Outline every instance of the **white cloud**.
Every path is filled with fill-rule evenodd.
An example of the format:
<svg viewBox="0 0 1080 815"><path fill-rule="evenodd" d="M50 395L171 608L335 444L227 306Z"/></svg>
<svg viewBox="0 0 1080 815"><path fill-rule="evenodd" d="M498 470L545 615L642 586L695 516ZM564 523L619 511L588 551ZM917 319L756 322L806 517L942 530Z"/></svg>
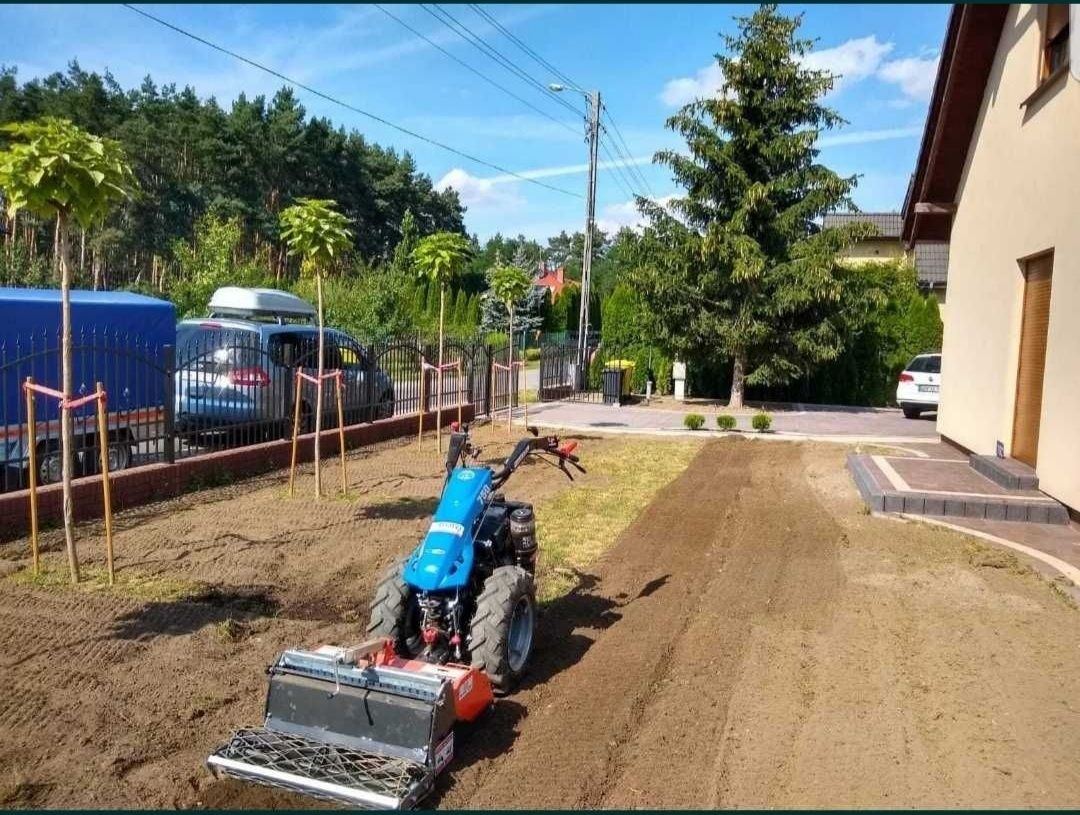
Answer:
<svg viewBox="0 0 1080 815"><path fill-rule="evenodd" d="M723 72L718 64L714 62L699 70L694 77L677 78L667 82L660 94L660 98L663 103L672 107L679 107L697 99L714 96L720 92L724 84Z"/></svg>
<svg viewBox="0 0 1080 815"><path fill-rule="evenodd" d="M875 34L863 37L850 39L836 46L811 52L802 59L802 64L808 68L828 71L837 77L832 92L855 83L874 77L883 82L897 86L904 96L887 104L892 107L904 107L916 102L926 101L930 96L936 76L939 57L921 56L887 59L896 46L893 42L879 40ZM720 66L713 63L702 68L692 77L683 77L670 80L665 84L660 94L661 101L671 107L677 107L703 97L714 96L723 89L724 79Z"/></svg>
<svg viewBox="0 0 1080 815"><path fill-rule="evenodd" d="M597 226L606 233L612 234L625 227L637 230L644 226L647 220L638 209L636 200L630 200L604 206L596 220ZM669 202L675 198L674 193L651 200L666 208Z"/></svg>
<svg viewBox="0 0 1080 815"><path fill-rule="evenodd" d="M524 204L524 199L515 188L498 188L501 177L485 178L476 177L461 168L454 168L448 172L436 183L435 187L439 192L451 187L457 192L463 204L472 209L515 209Z"/></svg>
<svg viewBox="0 0 1080 815"><path fill-rule="evenodd" d="M922 127L906 127L902 128L890 128L874 130L844 132L820 137L817 142L817 147L826 147L844 145L851 145L902 139L920 136L922 132Z"/></svg>
<svg viewBox="0 0 1080 815"><path fill-rule="evenodd" d="M587 163L553 166L520 171L515 175L508 174L491 177L483 180L493 184L511 183L525 179L541 179L587 173L589 167ZM626 161L601 161L597 163L598 170L607 170L619 167L639 166L651 163L652 156L629 157Z"/></svg>
<svg viewBox="0 0 1080 815"><path fill-rule="evenodd" d="M834 92L845 85L865 79L876 73L884 58L895 48L893 43L879 41L875 34L860 38L851 39L835 47L813 51L803 58L802 63L806 68L828 71L837 77L833 87Z"/></svg>
<svg viewBox="0 0 1080 815"><path fill-rule="evenodd" d="M932 92L937 72L940 56L933 57L910 57L884 62L877 74L882 81L897 85L907 101L927 101Z"/></svg>

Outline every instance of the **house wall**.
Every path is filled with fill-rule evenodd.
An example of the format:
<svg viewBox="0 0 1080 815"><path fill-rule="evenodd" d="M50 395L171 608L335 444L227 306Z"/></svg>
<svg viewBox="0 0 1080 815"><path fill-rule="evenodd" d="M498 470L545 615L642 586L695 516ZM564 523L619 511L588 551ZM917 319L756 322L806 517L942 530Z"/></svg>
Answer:
<svg viewBox="0 0 1080 815"><path fill-rule="evenodd" d="M840 256L842 260L853 262L876 261L886 261L904 257L905 253L902 241L898 239L869 239L857 242L843 251Z"/></svg>
<svg viewBox="0 0 1080 815"><path fill-rule="evenodd" d="M1042 490L1074 508L1080 508L1080 82L1069 76L1057 82L1033 104L1021 106L1035 88L1040 46L1041 9L1033 5L1013 5L1008 12L960 186L952 231L948 280L949 314L944 333L940 433L976 452L993 454L996 441L1003 441L1007 455L1011 444L1023 292L1022 259L1049 250L1055 253L1037 470Z"/></svg>

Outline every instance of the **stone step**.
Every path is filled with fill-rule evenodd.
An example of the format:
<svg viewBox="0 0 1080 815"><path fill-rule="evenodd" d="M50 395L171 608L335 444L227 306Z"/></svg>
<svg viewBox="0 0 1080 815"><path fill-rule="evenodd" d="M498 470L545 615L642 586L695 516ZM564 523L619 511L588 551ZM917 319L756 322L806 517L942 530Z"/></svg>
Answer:
<svg viewBox="0 0 1080 815"><path fill-rule="evenodd" d="M1021 490L1026 489L1037 489L1039 481L1035 471L1026 464L1011 458L999 458L995 456L971 454L970 459L970 465L979 473L1005 488Z"/></svg>
<svg viewBox="0 0 1080 815"><path fill-rule="evenodd" d="M1068 511L1063 505L1048 496L1033 498L1028 496L956 494L927 491L895 489L875 476L876 468L869 455L850 454L847 461L849 470L864 500L873 511L923 515L957 517L1045 524L1069 524Z"/></svg>

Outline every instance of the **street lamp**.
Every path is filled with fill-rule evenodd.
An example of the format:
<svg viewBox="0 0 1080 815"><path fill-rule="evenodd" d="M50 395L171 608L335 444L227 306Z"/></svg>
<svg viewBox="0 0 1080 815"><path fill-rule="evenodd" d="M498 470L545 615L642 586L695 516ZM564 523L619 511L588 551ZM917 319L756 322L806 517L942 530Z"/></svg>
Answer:
<svg viewBox="0 0 1080 815"><path fill-rule="evenodd" d="M589 102L589 116L587 120L586 133L589 144L589 164L586 203L586 224L583 250L581 296L579 315L578 350L579 381L578 386L579 390L584 390L586 381L589 317L589 302L591 291L591 262L593 235L595 227L595 213L597 174L597 163L599 138L601 102L599 90L590 92L572 85L550 83L550 90L557 93L566 90L571 90L582 94Z"/></svg>

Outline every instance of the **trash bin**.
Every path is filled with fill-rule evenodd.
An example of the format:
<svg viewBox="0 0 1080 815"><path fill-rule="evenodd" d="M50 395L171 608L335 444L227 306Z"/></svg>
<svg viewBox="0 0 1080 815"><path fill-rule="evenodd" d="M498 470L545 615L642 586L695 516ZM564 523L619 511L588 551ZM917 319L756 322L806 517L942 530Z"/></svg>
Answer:
<svg viewBox="0 0 1080 815"><path fill-rule="evenodd" d="M609 361L606 367L623 370L623 374L619 391L624 401L628 400L632 392L632 388L636 364L634 360L619 359Z"/></svg>
<svg viewBox="0 0 1080 815"><path fill-rule="evenodd" d="M622 398L622 386L624 375L624 369L616 367L606 367L603 372L603 402L607 405L617 405L621 404Z"/></svg>
<svg viewBox="0 0 1080 815"><path fill-rule="evenodd" d="M628 401L631 394L635 363L631 360L611 360L605 366L603 373L604 404L622 404Z"/></svg>

